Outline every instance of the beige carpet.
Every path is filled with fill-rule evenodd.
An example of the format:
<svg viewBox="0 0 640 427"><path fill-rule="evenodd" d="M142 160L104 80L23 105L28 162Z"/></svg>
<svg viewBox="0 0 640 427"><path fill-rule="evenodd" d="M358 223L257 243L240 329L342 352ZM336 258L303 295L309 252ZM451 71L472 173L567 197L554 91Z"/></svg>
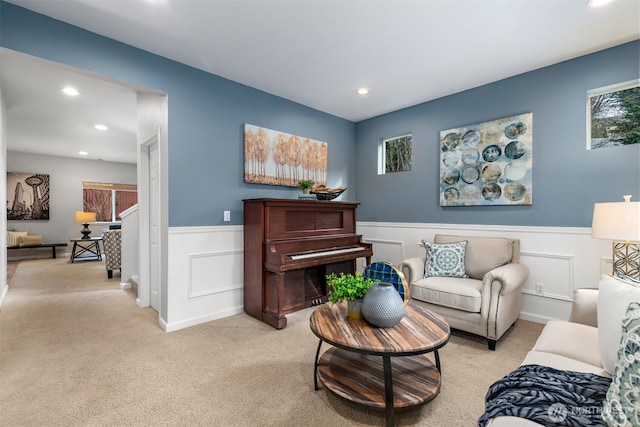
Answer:
<svg viewBox="0 0 640 427"><path fill-rule="evenodd" d="M244 314L169 333L160 330L155 310L137 308L133 292L119 290L119 277L108 281L103 262L68 263L62 259L23 261L19 264L0 315L0 417L2 426L348 426L384 426L384 414L345 401L323 389L313 390L313 362L318 341L307 326L312 308L288 315L289 326L283 330L276 330ZM485 340L457 332L441 351L443 382L440 396L424 406L397 414L396 424L400 426L473 426L483 411L483 397L489 385L519 365L541 331L542 325L520 320L498 344L496 352L487 351Z"/></svg>

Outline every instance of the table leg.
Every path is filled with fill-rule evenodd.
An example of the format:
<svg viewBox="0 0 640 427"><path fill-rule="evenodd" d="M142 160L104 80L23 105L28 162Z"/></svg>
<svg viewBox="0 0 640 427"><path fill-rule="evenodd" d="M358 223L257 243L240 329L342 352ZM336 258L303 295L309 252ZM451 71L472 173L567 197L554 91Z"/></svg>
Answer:
<svg viewBox="0 0 640 427"><path fill-rule="evenodd" d="M321 345L322 345L322 340L319 340L319 343L317 348L314 366L314 388L316 391L319 390L318 383L318 363Z"/></svg>
<svg viewBox="0 0 640 427"><path fill-rule="evenodd" d="M71 254L71 258L70 260L72 264L74 262L76 250L77 244L75 241L74 243Z"/></svg>
<svg viewBox="0 0 640 427"><path fill-rule="evenodd" d="M435 350L434 353L435 355L436 367L439 373L441 374L441 368L439 355L438 350Z"/></svg>
<svg viewBox="0 0 640 427"><path fill-rule="evenodd" d="M394 427L394 407L393 390L393 386L391 366L391 360L390 356L382 356L383 358L384 379L385 383L385 397L386 425L388 427Z"/></svg>
<svg viewBox="0 0 640 427"><path fill-rule="evenodd" d="M102 255L101 253L99 241L85 240L74 241L74 244L71 256L71 262L73 263L75 259L102 260Z"/></svg>

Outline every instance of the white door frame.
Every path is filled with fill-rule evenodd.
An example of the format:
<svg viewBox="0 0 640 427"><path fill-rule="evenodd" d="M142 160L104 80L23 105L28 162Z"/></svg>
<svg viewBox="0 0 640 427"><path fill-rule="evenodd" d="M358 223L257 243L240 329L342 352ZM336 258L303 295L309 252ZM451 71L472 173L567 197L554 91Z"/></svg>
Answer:
<svg viewBox="0 0 640 427"><path fill-rule="evenodd" d="M149 231L150 206L149 193L150 182L149 178L150 168L149 147L156 143L160 146L160 129L148 138L139 146L139 176L141 189L138 200L139 218L139 276L137 305L141 307L146 307L150 306L150 296L151 288L149 282L151 265L155 265L155 268L159 268L161 259L151 263L149 245L150 240ZM158 168L162 163L160 159L162 149L158 151ZM158 216L162 218L163 213L161 208ZM161 271L158 271L158 277L161 277ZM159 286L157 291L161 292L161 286ZM161 302L162 295L158 298ZM161 238L158 243L161 244Z"/></svg>

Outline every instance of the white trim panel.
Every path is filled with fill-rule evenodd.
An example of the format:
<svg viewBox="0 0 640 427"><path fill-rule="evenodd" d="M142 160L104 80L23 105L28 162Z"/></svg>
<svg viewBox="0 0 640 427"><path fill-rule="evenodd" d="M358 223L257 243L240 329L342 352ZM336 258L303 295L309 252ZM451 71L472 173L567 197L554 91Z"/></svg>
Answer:
<svg viewBox="0 0 640 427"><path fill-rule="evenodd" d="M168 238L168 318L162 325L166 331L173 331L244 312L243 311L243 226L210 226L206 227L173 227L169 229Z"/></svg>
<svg viewBox="0 0 640 427"><path fill-rule="evenodd" d="M230 265L236 265L243 263L243 250L230 250L228 251L223 251L195 254L188 255L189 262L188 275L188 298L192 298L201 297L218 293L241 290L243 289L243 281L237 282L238 279L242 280L242 276L238 277L234 277L235 270L225 268Z"/></svg>
<svg viewBox="0 0 640 427"><path fill-rule="evenodd" d="M573 292L575 288L573 269L574 261L574 257L569 255L563 255L548 253L527 252L521 251L521 263L528 266L530 270L528 279L523 288L522 293L572 302L573 298ZM539 293L538 290L540 284L543 288Z"/></svg>
<svg viewBox="0 0 640 427"><path fill-rule="evenodd" d="M545 322L551 319L568 319L574 289L597 287L601 274L611 272L611 242L590 238L590 228L560 227L531 227L443 224L389 223L358 222L357 227L364 240L374 244L374 260L383 260L398 264L403 260L420 254L422 239L431 240L436 233L442 233L475 236L519 238L521 242L521 261L530 268L530 276L524 290L521 318L538 322ZM216 227L175 227L169 229L168 302L168 320L161 325L168 331L180 329L243 312L243 226L220 226ZM535 293L536 283L544 284L544 294Z"/></svg>

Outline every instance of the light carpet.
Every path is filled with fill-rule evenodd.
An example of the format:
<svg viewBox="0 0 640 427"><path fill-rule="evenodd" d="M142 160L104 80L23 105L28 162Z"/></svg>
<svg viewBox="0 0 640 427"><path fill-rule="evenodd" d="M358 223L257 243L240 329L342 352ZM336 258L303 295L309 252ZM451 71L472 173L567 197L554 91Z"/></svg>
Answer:
<svg viewBox="0 0 640 427"><path fill-rule="evenodd" d="M2 426L345 426L383 426L385 413L345 401L323 388L313 391L313 364L318 341L309 328L310 308L288 315L288 327L277 330L244 314L237 315L166 334L159 326L157 313L153 309L136 307L134 290L120 290L118 277L108 280L104 263L87 261L71 264L62 259L21 261L10 283L10 289L0 314L0 417ZM455 332L440 353L442 364L442 386L440 394L426 405L396 414L396 426L475 426L484 408L484 394L491 384L518 366L539 335L543 325L525 321L519 321L498 343L496 351L489 351L483 338Z"/></svg>

